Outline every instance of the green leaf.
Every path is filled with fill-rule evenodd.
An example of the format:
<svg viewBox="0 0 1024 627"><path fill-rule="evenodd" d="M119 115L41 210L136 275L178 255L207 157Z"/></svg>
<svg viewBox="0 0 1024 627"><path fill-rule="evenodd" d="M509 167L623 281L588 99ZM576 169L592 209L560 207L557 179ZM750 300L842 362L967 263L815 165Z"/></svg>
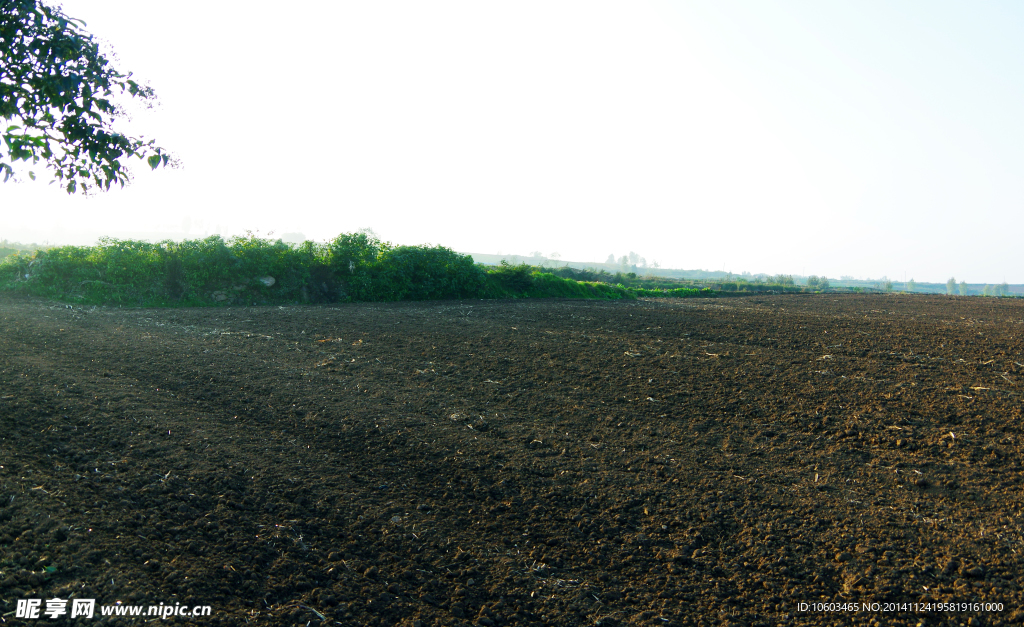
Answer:
<svg viewBox="0 0 1024 627"><path fill-rule="evenodd" d="M10 149L0 159L7 162L45 161L69 193L89 191L97 186L104 190L114 182L124 185L124 172L120 163L126 156L143 156L140 147L144 141L117 133L113 124L126 114L109 99L113 93L124 94L140 100L155 99L153 90L132 80L131 72L119 72L103 54L95 38L85 30L85 21L66 16L59 6L51 6L44 0L0 0L0 51L4 76L12 79L0 87L0 141ZM168 162L166 158L148 160L152 169ZM10 179L13 172L0 163L4 180ZM151 143L146 153L163 153Z"/></svg>
<svg viewBox="0 0 1024 627"><path fill-rule="evenodd" d="M36 176L34 172L33 171L29 171L28 174L30 179L34 181L36 178Z"/></svg>
<svg viewBox="0 0 1024 627"><path fill-rule="evenodd" d="M161 162L161 155L151 155L147 160L150 167L155 170L159 166Z"/></svg>

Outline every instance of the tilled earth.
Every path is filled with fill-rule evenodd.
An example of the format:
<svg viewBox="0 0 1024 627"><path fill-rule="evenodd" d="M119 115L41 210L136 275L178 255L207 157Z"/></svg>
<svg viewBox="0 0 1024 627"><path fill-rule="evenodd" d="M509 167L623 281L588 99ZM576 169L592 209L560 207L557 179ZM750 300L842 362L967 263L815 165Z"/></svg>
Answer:
<svg viewBox="0 0 1024 627"><path fill-rule="evenodd" d="M68 307L38 300L0 300L0 620L16 624L18 599L95 598L100 605L210 604L212 616L168 621L198 625L867 625L1004 625L1024 620L1020 577L1022 562L1021 384L1024 379L1024 302L979 298L821 295L639 302L538 301L371 304L325 307L140 310ZM125 618L63 618L45 624L140 624Z"/></svg>

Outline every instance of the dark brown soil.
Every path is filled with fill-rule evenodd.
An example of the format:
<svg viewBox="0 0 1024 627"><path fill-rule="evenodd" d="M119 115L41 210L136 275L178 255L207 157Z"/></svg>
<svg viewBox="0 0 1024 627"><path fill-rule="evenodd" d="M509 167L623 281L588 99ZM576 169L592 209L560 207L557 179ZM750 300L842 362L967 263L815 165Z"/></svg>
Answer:
<svg viewBox="0 0 1024 627"><path fill-rule="evenodd" d="M176 624L245 625L354 625L864 625L1007 624L1024 620L1021 586L1022 556L1021 384L1024 378L1024 302L974 298L821 295L640 302L528 301L176 310L73 309L37 300L0 300L0 614L11 623L18 598L96 598L99 604L209 604L214 616ZM1001 603L1003 610L919 611L886 605L890 603ZM798 605L816 602L859 604L828 613ZM131 624L127 619L95 618L65 624Z"/></svg>

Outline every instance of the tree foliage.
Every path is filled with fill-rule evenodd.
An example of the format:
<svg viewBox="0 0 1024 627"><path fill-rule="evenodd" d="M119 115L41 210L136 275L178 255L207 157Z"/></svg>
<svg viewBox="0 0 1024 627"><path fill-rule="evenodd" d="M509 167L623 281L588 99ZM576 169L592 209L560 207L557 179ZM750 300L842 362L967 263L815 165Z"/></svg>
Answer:
<svg viewBox="0 0 1024 627"><path fill-rule="evenodd" d="M397 300L418 300L464 298L479 294L484 285L485 272L473 263L472 257L460 254L441 246L399 246L385 251L380 255L375 284L380 286L375 299L388 301Z"/></svg>
<svg viewBox="0 0 1024 627"><path fill-rule="evenodd" d="M94 247L69 246L9 255L0 261L0 292L13 291L80 303L137 306L237 305L480 298L561 297L586 298L635 298L637 294L622 286L580 282L540 272L528 266L503 266L495 272L474 264L472 258L440 246L393 246L368 232L342 234L326 244L307 241L297 245L258 237L251 233L225 241L216 235L202 240L150 242L104 238ZM693 289L687 291L659 292L658 296L690 296L699 293Z"/></svg>
<svg viewBox="0 0 1024 627"><path fill-rule="evenodd" d="M155 100L153 90L132 80L131 75L118 72L101 52L98 42L84 29L85 23L64 15L60 8L49 6L38 0L0 0L0 168L5 182L14 175L14 162L22 161L34 165L42 161L69 194L94 188L106 190L113 184L125 185L131 178L124 161L129 157L144 159L152 169L169 164L170 156L152 141L127 136L114 129L114 122L126 114L114 101L125 94L143 101ZM35 180L35 173L30 170L29 177Z"/></svg>

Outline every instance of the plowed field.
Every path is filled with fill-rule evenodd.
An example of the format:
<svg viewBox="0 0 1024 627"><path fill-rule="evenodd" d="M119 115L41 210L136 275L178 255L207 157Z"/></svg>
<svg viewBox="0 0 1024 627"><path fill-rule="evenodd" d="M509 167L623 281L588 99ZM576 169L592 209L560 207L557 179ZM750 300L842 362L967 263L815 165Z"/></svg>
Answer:
<svg viewBox="0 0 1024 627"><path fill-rule="evenodd" d="M212 616L167 620L194 625L867 625L1006 624L1023 621L1021 390L1024 379L1024 302L974 298L817 295L636 302L543 301L370 304L328 307L131 310L68 307L38 300L0 300L0 613L8 623L32 623L17 617L17 600L92 598L100 605L210 605ZM137 624L153 618L69 618L33 622L58 624Z"/></svg>

